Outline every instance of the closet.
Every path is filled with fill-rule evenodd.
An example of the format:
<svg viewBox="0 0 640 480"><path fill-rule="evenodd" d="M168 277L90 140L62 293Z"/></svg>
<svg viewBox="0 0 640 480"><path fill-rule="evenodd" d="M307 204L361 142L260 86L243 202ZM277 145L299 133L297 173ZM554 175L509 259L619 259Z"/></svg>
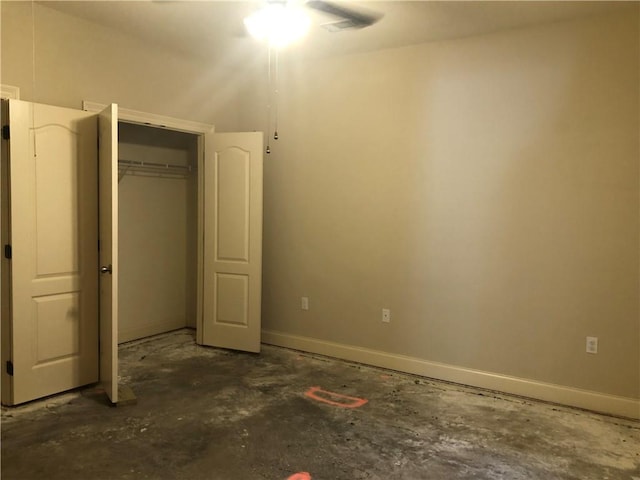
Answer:
<svg viewBox="0 0 640 480"><path fill-rule="evenodd" d="M1 103L3 120L2 155L0 165L2 242L4 246L0 291L2 302L0 357L4 365L0 400L6 405L14 405L100 381L112 403L118 402L117 344L183 327L195 327L197 344L256 352L260 352L261 312L263 138L260 132L215 133L209 125L85 102L80 110L10 99Z"/></svg>
<svg viewBox="0 0 640 480"><path fill-rule="evenodd" d="M119 265L119 318L118 343L124 342L184 327L196 327L197 305L197 194L198 136L193 134L121 121L118 125Z"/></svg>

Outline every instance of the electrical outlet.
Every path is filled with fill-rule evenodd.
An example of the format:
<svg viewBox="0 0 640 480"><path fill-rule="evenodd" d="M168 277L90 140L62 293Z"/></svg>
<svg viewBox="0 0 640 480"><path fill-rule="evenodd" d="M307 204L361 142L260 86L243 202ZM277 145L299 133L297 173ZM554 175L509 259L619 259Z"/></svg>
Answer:
<svg viewBox="0 0 640 480"><path fill-rule="evenodd" d="M586 337L586 352L592 354L597 354L598 352L598 338L596 337Z"/></svg>
<svg viewBox="0 0 640 480"><path fill-rule="evenodd" d="M309 298L307 297L301 297L301 309L304 310L309 310Z"/></svg>
<svg viewBox="0 0 640 480"><path fill-rule="evenodd" d="M382 309L382 322L389 323L391 320L391 316L390 309Z"/></svg>

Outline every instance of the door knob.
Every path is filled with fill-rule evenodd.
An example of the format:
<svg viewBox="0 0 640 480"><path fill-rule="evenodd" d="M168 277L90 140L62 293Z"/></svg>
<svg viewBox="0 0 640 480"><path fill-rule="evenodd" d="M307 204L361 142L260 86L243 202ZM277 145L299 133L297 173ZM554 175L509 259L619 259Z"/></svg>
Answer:
<svg viewBox="0 0 640 480"><path fill-rule="evenodd" d="M112 265L110 264L107 266L103 266L100 268L100 272L103 273L107 273L112 274Z"/></svg>

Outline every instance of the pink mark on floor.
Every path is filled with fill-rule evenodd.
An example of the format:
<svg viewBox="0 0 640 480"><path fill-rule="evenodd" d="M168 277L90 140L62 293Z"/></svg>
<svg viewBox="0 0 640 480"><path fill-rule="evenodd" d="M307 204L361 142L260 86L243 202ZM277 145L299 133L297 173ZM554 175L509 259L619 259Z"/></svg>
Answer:
<svg viewBox="0 0 640 480"><path fill-rule="evenodd" d="M357 408L362 406L368 402L368 400L361 398L348 396L324 390L317 386L309 388L305 393L305 396L320 402L326 403L333 406L344 408Z"/></svg>
<svg viewBox="0 0 640 480"><path fill-rule="evenodd" d="M294 474L287 478L287 480L312 480L312 479L311 475L307 472L300 472Z"/></svg>
<svg viewBox="0 0 640 480"><path fill-rule="evenodd" d="M380 375L380 377L382 380L387 380L392 378L392 376L391 375L384 374Z"/></svg>

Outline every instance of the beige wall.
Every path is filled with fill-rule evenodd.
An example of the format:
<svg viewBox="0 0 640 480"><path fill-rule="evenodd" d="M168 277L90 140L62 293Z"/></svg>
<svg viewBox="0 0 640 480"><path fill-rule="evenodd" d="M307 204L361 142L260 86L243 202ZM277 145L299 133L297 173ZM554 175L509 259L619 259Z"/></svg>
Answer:
<svg viewBox="0 0 640 480"><path fill-rule="evenodd" d="M593 18L440 43L284 65L280 96L280 140L271 142L273 153L265 159L263 326L268 330L387 352L472 369L631 398L640 396L639 263L639 90L638 5L628 15ZM263 100L252 99L247 92L242 129L264 128ZM585 336L599 336L600 350L596 356L585 353ZM381 308L391 308L392 323L381 323ZM300 296L310 297L310 311L300 310Z"/></svg>
<svg viewBox="0 0 640 480"><path fill-rule="evenodd" d="M1 27L1 83L20 87L23 100L81 109L83 99L103 103L118 103L121 107L216 125L218 131L236 131L237 120L234 111L228 107L233 104L241 75L232 79L225 62L218 66L158 48L138 39L84 20L66 15L40 4L34 4L34 17L31 2L4 2L0 2ZM241 68L235 63L234 73L242 74ZM35 50L31 32L35 30Z"/></svg>

